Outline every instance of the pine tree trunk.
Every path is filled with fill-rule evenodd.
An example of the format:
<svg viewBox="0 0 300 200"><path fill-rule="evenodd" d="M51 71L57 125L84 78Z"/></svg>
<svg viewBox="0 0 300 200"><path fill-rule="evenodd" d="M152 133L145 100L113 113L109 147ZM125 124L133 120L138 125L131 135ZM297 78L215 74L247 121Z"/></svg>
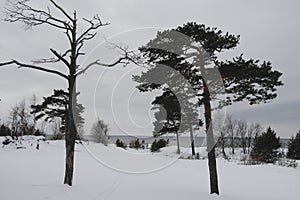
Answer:
<svg viewBox="0 0 300 200"><path fill-rule="evenodd" d="M217 169L216 164L215 149L213 146L213 149L209 152L208 153L208 161L210 177L210 193L213 194L215 194L214 193L219 195L218 180Z"/></svg>
<svg viewBox="0 0 300 200"><path fill-rule="evenodd" d="M208 156L208 162L210 178L210 193L213 194L219 194L218 181L216 157L215 156L215 145L213 133L212 116L212 111L210 101L211 100L209 91L207 85L205 81L203 81L204 89L204 96L203 100L204 104L204 113L206 125L207 146Z"/></svg>

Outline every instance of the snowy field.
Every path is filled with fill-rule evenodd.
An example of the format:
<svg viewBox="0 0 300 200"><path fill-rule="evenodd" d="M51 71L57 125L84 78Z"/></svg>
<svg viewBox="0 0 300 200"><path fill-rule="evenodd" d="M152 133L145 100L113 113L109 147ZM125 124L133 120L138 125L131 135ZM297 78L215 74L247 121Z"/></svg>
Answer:
<svg viewBox="0 0 300 200"><path fill-rule="evenodd" d="M209 195L209 189L207 160L189 160L177 159L175 146L166 148L161 152L153 154L145 150L138 151L134 150L124 150L111 145L107 147L99 144L93 144L77 145L76 149L74 186L70 187L62 184L64 172L64 141L40 141L40 150L36 149L36 139L25 138L21 145L10 144L0 149L0 200L7 200L83 200L118 200L122 199L139 200L167 199L174 200L188 199L193 200L207 199L230 200L251 200L255 199L262 200L295 200L300 198L299 190L300 186L300 168L290 168L270 165L245 166L218 158L218 167L221 196ZM205 156L205 151L201 149L201 156ZM21 146L27 149L16 149ZM3 137L0 141L2 146Z"/></svg>

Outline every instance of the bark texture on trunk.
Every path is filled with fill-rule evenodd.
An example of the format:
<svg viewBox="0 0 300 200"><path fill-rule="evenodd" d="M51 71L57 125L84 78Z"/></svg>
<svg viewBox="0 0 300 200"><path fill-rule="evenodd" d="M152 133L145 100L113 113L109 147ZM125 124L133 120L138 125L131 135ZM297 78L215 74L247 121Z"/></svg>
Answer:
<svg viewBox="0 0 300 200"><path fill-rule="evenodd" d="M75 76L69 78L69 98L68 113L67 118L68 118L65 141L66 149L65 171L64 185L65 184L72 186L73 182L74 166L74 158L75 142L76 134L77 132L74 118L74 114L76 98L76 87L75 83L76 81L76 77Z"/></svg>
<svg viewBox="0 0 300 200"><path fill-rule="evenodd" d="M74 158L74 146L75 146L71 141L67 140L66 141L66 159L65 164L66 162L65 169L65 173L64 184L66 184L70 186L72 186L73 182Z"/></svg>
<svg viewBox="0 0 300 200"><path fill-rule="evenodd" d="M219 196L218 178L215 153L215 143L213 134L212 115L212 111L210 101L211 99L209 90L206 82L203 79L204 93L203 91L204 96L203 99L204 107L204 111L206 130L207 143L208 159L208 163L210 178L210 193L213 194L218 194Z"/></svg>

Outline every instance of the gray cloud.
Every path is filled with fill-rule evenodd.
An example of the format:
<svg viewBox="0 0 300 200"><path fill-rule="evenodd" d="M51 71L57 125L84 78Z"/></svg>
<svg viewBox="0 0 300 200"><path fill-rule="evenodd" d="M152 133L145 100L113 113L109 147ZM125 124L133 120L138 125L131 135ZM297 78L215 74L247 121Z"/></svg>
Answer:
<svg viewBox="0 0 300 200"><path fill-rule="evenodd" d="M270 104L260 105L249 107L242 103L228 108L229 112L240 118L264 123L275 127L282 136L289 136L300 128L299 105L300 96L299 89L300 84L298 63L300 40L300 14L298 10L300 2L296 0L286 1L241 1L237 0L221 1L210 1L194 0L190 1L126 0L104 0L98 1L92 0L84 1L61 2L59 3L71 13L75 8L80 16L91 17L93 13L99 13L105 23L110 21L110 25L99 30L98 37L84 48L87 53L103 41L103 36L108 37L135 28L152 27L171 28L190 21L195 21L219 28L232 33L241 35L241 45L233 51L222 55L223 59L244 53L245 57L271 61L276 69L284 73L282 79L286 85L278 90L278 98ZM34 58L46 58L50 56L49 47L53 47L63 51L66 44L65 36L59 31L40 26L34 30L24 31L21 24L11 24L0 21L0 62L14 58L27 62ZM9 107L25 97L30 97L34 92L40 97L51 94L54 88L67 88L64 80L42 73L25 70L19 70L12 66L8 68L0 68L0 117L5 118ZM102 69L92 69L87 74L80 78L78 87L82 92L79 99L87 108L85 115L87 119L87 131L95 118L93 103L96 84ZM133 108L134 118L138 118L141 125L148 122L148 112L143 119L141 110L153 99L144 97L136 97ZM121 67L102 79L101 90L96 93L104 98L110 94L111 80L122 75L125 70ZM112 133L119 131L111 117L107 117L110 111L110 100L100 100L97 105L103 110L98 114L111 124ZM126 94L126 90L131 91L135 87L128 77L128 83L124 83L123 91L119 92L121 96ZM131 42L134 47L139 46L152 37L143 35L137 43L133 44L133 37L126 39ZM96 55L107 61L114 58L108 53L102 52ZM48 1L32 0L33 5L45 7ZM4 6L6 0L0 0L0 7ZM64 70L59 64L55 69ZM146 132L151 133L152 131L149 127ZM136 128L128 126L127 128L133 130Z"/></svg>

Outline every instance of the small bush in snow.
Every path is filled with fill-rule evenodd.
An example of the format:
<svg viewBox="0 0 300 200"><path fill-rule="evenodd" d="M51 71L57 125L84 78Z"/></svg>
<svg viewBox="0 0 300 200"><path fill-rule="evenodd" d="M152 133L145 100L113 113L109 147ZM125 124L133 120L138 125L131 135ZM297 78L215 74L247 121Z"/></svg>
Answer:
<svg viewBox="0 0 300 200"><path fill-rule="evenodd" d="M122 148L126 149L127 145L122 141L119 139L117 139L116 142L116 146Z"/></svg>
<svg viewBox="0 0 300 200"><path fill-rule="evenodd" d="M159 139L161 140L156 141L158 140L154 140L154 141L151 145L151 152L155 152L159 151L159 150L167 145L167 141L163 139Z"/></svg>
<svg viewBox="0 0 300 200"><path fill-rule="evenodd" d="M275 164L280 166L289 167L295 168L299 165L298 164L295 160L287 159L281 159L277 161L276 162Z"/></svg>
<svg viewBox="0 0 300 200"><path fill-rule="evenodd" d="M129 146L131 148L140 149L142 147L142 143L140 143L139 139L134 140L130 141Z"/></svg>

